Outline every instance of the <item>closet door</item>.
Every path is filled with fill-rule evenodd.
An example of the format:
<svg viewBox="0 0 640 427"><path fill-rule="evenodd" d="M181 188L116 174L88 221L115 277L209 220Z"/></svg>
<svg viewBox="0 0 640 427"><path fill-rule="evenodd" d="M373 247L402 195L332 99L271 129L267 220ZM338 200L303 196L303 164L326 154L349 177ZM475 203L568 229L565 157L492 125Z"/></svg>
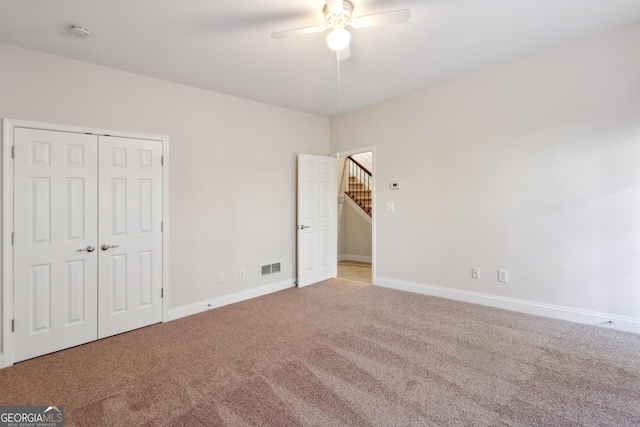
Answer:
<svg viewBox="0 0 640 427"><path fill-rule="evenodd" d="M77 345L97 339L97 264L98 260L97 221L97 165L98 143L96 135L16 128L14 132L15 159L14 164L14 311L15 315L14 358L16 362Z"/></svg>
<svg viewBox="0 0 640 427"><path fill-rule="evenodd" d="M99 322L98 337L102 338L162 321L162 229L162 167L161 162L162 142L157 141L101 136L99 140L99 264Z"/></svg>

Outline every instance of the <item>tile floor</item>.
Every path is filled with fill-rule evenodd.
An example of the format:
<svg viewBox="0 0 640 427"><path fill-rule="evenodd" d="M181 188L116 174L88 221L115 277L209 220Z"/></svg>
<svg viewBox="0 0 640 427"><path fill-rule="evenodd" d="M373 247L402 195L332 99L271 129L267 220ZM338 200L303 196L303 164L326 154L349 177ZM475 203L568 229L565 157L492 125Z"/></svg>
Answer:
<svg viewBox="0 0 640 427"><path fill-rule="evenodd" d="M352 261L339 261L338 264L338 278L356 281L366 283L371 283L372 281L371 264L367 263Z"/></svg>

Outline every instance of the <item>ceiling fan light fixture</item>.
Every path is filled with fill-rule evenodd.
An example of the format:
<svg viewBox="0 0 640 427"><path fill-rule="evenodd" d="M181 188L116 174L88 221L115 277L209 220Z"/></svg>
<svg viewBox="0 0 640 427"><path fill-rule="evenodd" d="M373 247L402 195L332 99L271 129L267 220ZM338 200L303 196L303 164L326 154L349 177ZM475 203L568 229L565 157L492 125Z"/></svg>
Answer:
<svg viewBox="0 0 640 427"><path fill-rule="evenodd" d="M349 32L343 28L335 28L329 33L327 37L327 41L329 48L335 51L340 51L344 49L349 46L351 36Z"/></svg>

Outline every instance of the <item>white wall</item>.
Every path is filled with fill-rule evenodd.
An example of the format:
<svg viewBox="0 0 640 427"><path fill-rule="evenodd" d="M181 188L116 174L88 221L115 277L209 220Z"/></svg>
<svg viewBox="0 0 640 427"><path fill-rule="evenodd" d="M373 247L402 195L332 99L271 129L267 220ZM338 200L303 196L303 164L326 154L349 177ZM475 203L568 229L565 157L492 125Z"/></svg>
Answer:
<svg viewBox="0 0 640 427"><path fill-rule="evenodd" d="M531 312L568 312L576 319L586 312L589 322L604 314L640 333L640 115L640 23L619 29L492 68L340 117L340 151L366 146L376 146L377 268L375 283L440 295L515 308L538 307ZM509 283L497 283L497 269L509 270ZM471 280L471 266L482 268L481 280ZM401 182L402 190L390 191L389 182ZM387 201L395 202L395 212L384 212Z"/></svg>
<svg viewBox="0 0 640 427"><path fill-rule="evenodd" d="M372 229L371 218L368 222L364 217L368 215L354 202L351 201L349 197L345 195L345 201L342 208L339 212L339 229L338 260L348 260L364 262L371 262L372 250Z"/></svg>
<svg viewBox="0 0 640 427"><path fill-rule="evenodd" d="M0 117L145 133L168 135L170 139L170 267L170 308L177 308L276 283L293 284L295 273L296 153L327 155L329 148L329 119L207 91L0 44ZM282 273L271 278L259 279L259 265L282 261ZM226 272L226 284L218 284L218 272ZM246 268L247 279L238 280L239 268Z"/></svg>

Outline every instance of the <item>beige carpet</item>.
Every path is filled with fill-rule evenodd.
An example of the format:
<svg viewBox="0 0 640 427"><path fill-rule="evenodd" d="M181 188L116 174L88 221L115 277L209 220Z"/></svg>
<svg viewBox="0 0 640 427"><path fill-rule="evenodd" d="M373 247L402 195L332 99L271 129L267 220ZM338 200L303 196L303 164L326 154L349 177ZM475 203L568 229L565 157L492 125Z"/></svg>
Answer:
<svg viewBox="0 0 640 427"><path fill-rule="evenodd" d="M292 289L164 324L160 324L24 362L0 371L0 404L65 405L66 426L200 425L259 426L406 426L579 426L640 426L640 335L632 334L412 294L340 280L333 280L301 289Z"/></svg>

